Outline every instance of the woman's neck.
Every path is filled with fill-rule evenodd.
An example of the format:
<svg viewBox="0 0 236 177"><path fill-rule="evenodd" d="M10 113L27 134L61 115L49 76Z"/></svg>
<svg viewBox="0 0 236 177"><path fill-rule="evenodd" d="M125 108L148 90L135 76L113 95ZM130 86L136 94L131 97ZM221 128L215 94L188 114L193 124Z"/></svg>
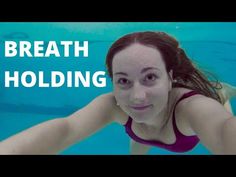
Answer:
<svg viewBox="0 0 236 177"><path fill-rule="evenodd" d="M158 115L146 122L140 123L138 123L140 127L147 131L151 130L150 131L161 132L166 126L170 118L173 109L173 105L176 99L176 95L171 92L170 91L168 98L168 100L166 105Z"/></svg>

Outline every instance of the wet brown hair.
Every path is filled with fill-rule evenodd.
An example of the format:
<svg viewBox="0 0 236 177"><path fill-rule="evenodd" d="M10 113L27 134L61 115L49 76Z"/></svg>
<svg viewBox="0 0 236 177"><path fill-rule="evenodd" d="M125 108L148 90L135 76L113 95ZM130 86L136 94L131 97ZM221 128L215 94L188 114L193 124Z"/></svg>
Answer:
<svg viewBox="0 0 236 177"><path fill-rule="evenodd" d="M146 32L135 32L124 36L115 41L111 46L107 54L106 59L106 65L109 76L113 79L112 68L112 63L114 55L120 51L135 43L139 43L143 45L153 47L157 49L161 52L166 68L167 72L173 71L173 79L177 80L177 82L173 83L173 87L182 87L197 91L206 96L214 99L222 103L223 101L215 90L222 88L221 84L218 81L214 76L214 75L209 72L205 71L204 73L197 68L193 61L189 59L184 50L179 46L179 42L173 37L163 32L144 31ZM207 78L207 75L211 76L215 79L214 83Z"/></svg>

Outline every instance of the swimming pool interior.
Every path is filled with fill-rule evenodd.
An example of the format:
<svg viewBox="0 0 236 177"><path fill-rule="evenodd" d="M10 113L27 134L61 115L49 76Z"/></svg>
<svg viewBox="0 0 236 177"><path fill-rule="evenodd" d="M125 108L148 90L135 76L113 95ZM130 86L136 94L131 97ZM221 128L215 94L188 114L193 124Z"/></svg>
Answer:
<svg viewBox="0 0 236 177"><path fill-rule="evenodd" d="M100 70L105 72L105 57L108 49L113 41L125 34L137 31L145 31L150 30L167 32L177 38L180 42L181 47L186 50L188 56L196 62L201 67L214 73L220 81L227 82L233 85L236 85L235 71L236 67L236 23L190 22L121 22L106 23L92 22L87 23L83 22L32 22L22 23L13 22L9 23L0 23L0 45L3 46L5 40L24 41L56 41L72 41L77 40L82 41L89 40L89 58L62 57L58 58L53 57L47 58L21 58L17 57L13 58L4 58L3 47L0 47L0 126L1 129L0 140L1 140L32 126L47 120L68 115L89 103L92 99L101 94L112 91L112 83L107 75L107 86L102 88L91 86L87 88L83 87L73 87L69 88L65 86L57 88L44 88L34 87L28 88L21 86L17 88L11 87L8 88L4 87L4 72L8 70L21 72L28 71L32 71L36 73L43 70L45 74L45 80L49 80L50 71L60 71L64 73L68 71L89 71L93 73ZM60 153L61 155L83 154L96 155L100 154L119 155L129 154L129 138L123 127L115 123L108 126L84 140L69 147ZM206 155L211 153L200 143L192 150L183 154L190 155ZM158 148L152 148L148 154L153 155L176 155L179 153L174 153ZM236 113L236 98L231 100L234 113ZM63 49L59 48L60 52Z"/></svg>

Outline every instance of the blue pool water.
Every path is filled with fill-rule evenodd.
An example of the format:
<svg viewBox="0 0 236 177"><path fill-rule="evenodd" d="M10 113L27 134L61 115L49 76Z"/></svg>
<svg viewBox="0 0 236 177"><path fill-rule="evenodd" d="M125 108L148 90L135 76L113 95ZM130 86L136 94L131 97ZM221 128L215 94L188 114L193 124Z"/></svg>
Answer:
<svg viewBox="0 0 236 177"><path fill-rule="evenodd" d="M21 72L26 71L32 71L36 73L39 71L44 71L46 80L48 80L50 71L60 71L64 73L67 71L89 71L92 73L98 71L105 71L105 57L108 49L114 40L130 32L151 30L160 31L164 31L177 38L190 57L202 67L214 73L220 80L231 84L236 85L235 71L236 67L236 23L179 23L181 22L155 23L133 23L129 22L121 23L48 23L15 23L0 23L0 118L0 141L27 128L47 120L68 115L89 103L92 99L101 94L112 91L112 84L107 76L107 86L103 88L97 88L93 86L86 88L82 87L74 88L69 88L65 86L58 88L42 88L36 87L28 88L20 86L19 88L12 87L8 88L4 87L4 72L8 70ZM80 41L89 40L89 58L82 57L78 58L71 57L67 58L57 58L53 57L47 58L4 58L4 41L8 40L19 41L60 41L64 40L69 41L78 40ZM114 123L82 141L64 150L61 154L129 154L129 138L125 132L123 127ZM191 151L184 154L211 154L201 143ZM177 154L158 148L152 148L148 154ZM236 113L236 99L231 99L234 113Z"/></svg>

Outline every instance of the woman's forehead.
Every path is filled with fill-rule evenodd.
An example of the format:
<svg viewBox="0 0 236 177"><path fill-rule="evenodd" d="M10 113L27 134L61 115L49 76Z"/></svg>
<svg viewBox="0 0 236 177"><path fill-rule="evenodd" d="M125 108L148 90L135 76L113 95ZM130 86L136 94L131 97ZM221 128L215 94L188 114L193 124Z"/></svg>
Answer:
<svg viewBox="0 0 236 177"><path fill-rule="evenodd" d="M114 56L112 64L113 66L113 72L122 71L120 70L127 71L134 69L137 70L141 70L144 68L150 67L163 68L164 70L165 66L160 51L154 48L139 44L134 44L119 52Z"/></svg>

